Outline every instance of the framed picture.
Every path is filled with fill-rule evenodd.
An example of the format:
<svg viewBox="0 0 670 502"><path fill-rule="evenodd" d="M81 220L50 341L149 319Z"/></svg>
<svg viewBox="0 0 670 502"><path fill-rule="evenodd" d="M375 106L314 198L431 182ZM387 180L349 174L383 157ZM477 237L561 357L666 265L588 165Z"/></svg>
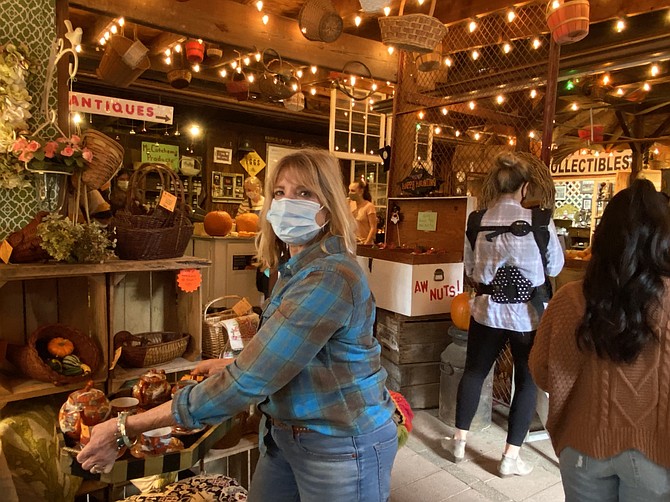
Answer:
<svg viewBox="0 0 670 502"><path fill-rule="evenodd" d="M566 185L557 185L555 187L556 189L556 193L555 198L557 201L561 201L565 200L566 196Z"/></svg>
<svg viewBox="0 0 670 502"><path fill-rule="evenodd" d="M213 162L215 163L228 164L232 164L232 149L226 148L214 147Z"/></svg>
<svg viewBox="0 0 670 502"><path fill-rule="evenodd" d="M594 188L594 184L595 184L593 180L589 180L587 181L581 181L580 189L580 193L583 194L589 195L593 193Z"/></svg>
<svg viewBox="0 0 670 502"><path fill-rule="evenodd" d="M585 210L591 210L592 206L592 199L590 198L584 198L582 201L582 209Z"/></svg>

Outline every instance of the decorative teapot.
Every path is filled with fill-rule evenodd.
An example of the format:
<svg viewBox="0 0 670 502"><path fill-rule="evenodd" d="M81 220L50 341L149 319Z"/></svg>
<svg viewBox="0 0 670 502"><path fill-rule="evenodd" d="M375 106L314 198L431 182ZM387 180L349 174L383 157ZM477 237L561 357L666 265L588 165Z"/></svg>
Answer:
<svg viewBox="0 0 670 502"><path fill-rule="evenodd" d="M150 369L147 373L143 374L133 388L132 392L133 396L139 400L139 406L143 408L150 408L168 401L171 397L171 387L168 381L164 370Z"/></svg>
<svg viewBox="0 0 670 502"><path fill-rule="evenodd" d="M69 438L79 442L83 425L92 426L106 420L110 413L111 407L109 400L101 390L93 388L94 382L89 380L84 388L71 393L60 409L58 418L61 431Z"/></svg>

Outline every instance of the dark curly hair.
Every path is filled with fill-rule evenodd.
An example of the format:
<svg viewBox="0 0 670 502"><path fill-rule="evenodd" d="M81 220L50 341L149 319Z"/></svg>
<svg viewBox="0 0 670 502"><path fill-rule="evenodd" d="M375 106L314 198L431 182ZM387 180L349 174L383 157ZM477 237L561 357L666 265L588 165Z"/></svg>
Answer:
<svg viewBox="0 0 670 502"><path fill-rule="evenodd" d="M649 314L660 305L660 300L664 292L663 278L670 275L670 214L667 198L655 190L654 185L648 180L639 179L613 197L605 209L602 219L595 232L592 247L592 258L587 268L583 284L583 291L586 301L586 313L576 334L577 343L582 351L594 350L598 357L620 363L632 363L648 343L658 342L658 334L653 331Z"/></svg>

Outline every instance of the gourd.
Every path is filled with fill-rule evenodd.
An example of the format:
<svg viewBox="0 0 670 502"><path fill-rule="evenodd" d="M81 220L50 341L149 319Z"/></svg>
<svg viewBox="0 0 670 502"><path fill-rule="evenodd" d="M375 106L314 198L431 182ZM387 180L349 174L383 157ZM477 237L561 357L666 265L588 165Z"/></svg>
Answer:
<svg viewBox="0 0 670 502"><path fill-rule="evenodd" d="M47 349L50 354L57 357L64 357L70 355L74 350L74 346L72 342L68 339L61 337L55 337L48 341Z"/></svg>
<svg viewBox="0 0 670 502"><path fill-rule="evenodd" d="M470 319L470 301L471 297L470 293L464 292L453 298L451 305L451 318L454 325L459 329L467 331L469 329Z"/></svg>
<svg viewBox="0 0 670 502"><path fill-rule="evenodd" d="M74 354L71 354L64 357L61 362L62 368L61 372L65 375L70 376L74 376L83 374L84 370L82 361Z"/></svg>
<svg viewBox="0 0 670 502"><path fill-rule="evenodd" d="M259 216L253 213L244 213L237 216L235 220L236 222L236 230L239 232L257 232L258 230Z"/></svg>
<svg viewBox="0 0 670 502"><path fill-rule="evenodd" d="M207 213L204 219L204 228L206 233L211 236L225 236L231 231L233 222L232 217L225 211L212 211Z"/></svg>

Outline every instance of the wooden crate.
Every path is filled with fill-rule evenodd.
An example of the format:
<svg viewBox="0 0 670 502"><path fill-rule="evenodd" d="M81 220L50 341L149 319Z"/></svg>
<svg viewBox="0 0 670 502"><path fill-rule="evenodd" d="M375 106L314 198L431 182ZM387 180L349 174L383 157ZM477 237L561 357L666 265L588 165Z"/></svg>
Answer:
<svg viewBox="0 0 670 502"><path fill-rule="evenodd" d="M377 309L376 335L382 346L382 365L388 373L387 388L402 393L413 408L433 408L439 405L440 357L442 352L451 341L447 331L451 324L450 316L446 314L409 317L382 309Z"/></svg>

